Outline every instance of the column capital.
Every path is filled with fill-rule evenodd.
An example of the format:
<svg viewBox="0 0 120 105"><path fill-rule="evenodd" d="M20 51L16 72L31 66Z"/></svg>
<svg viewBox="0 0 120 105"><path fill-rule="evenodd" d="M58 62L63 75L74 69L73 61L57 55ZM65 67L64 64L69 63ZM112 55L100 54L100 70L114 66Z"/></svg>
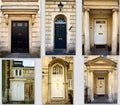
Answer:
<svg viewBox="0 0 120 105"><path fill-rule="evenodd" d="M89 12L91 10L88 8L83 8L84 13L85 11Z"/></svg>
<svg viewBox="0 0 120 105"><path fill-rule="evenodd" d="M118 12L118 9L114 8L113 7L112 12Z"/></svg>

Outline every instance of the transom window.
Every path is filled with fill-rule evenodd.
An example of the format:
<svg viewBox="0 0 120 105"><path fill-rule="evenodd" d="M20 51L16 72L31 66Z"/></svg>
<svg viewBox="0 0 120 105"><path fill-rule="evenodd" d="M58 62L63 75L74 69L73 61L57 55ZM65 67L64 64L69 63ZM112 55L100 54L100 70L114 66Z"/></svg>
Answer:
<svg viewBox="0 0 120 105"><path fill-rule="evenodd" d="M53 68L53 70L52 74L57 75L62 75L63 74L63 70L62 66L57 64L57 66L56 64Z"/></svg>
<svg viewBox="0 0 120 105"><path fill-rule="evenodd" d="M96 21L96 23L101 24L101 23L105 24L105 21Z"/></svg>
<svg viewBox="0 0 120 105"><path fill-rule="evenodd" d="M68 89L72 89L73 87L73 72L68 72Z"/></svg>
<svg viewBox="0 0 120 105"><path fill-rule="evenodd" d="M14 76L19 76L17 77L22 76L23 72L21 69L15 69L14 72Z"/></svg>
<svg viewBox="0 0 120 105"><path fill-rule="evenodd" d="M55 22L56 24L59 23L57 24L62 23L66 23L65 19L62 17L57 17L59 18L56 18Z"/></svg>

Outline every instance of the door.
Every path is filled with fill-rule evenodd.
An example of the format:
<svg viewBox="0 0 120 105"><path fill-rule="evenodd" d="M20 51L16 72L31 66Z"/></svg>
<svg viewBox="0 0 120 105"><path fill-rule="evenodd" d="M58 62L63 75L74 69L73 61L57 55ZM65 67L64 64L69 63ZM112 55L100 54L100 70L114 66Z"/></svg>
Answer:
<svg viewBox="0 0 120 105"><path fill-rule="evenodd" d="M11 52L16 53L23 53L21 52L25 53L29 52L29 27L28 29L29 26L28 21L12 21L12 31L11 35L12 33L11 40Z"/></svg>
<svg viewBox="0 0 120 105"><path fill-rule="evenodd" d="M55 22L55 36L54 40L55 38L54 42L55 44L54 45L55 49L66 49L66 23L64 19L65 18L57 18Z"/></svg>
<svg viewBox="0 0 120 105"><path fill-rule="evenodd" d="M97 95L104 95L105 93L105 81L104 77L100 77L98 78L97 79Z"/></svg>
<svg viewBox="0 0 120 105"><path fill-rule="evenodd" d="M52 74L51 79L51 98L54 99L60 99L58 100L63 99L65 98L65 92L64 88L65 90L64 85L64 70L62 66L57 64L57 65L54 66L52 72L51 76Z"/></svg>
<svg viewBox="0 0 120 105"><path fill-rule="evenodd" d="M18 81L14 82L16 81L12 82L11 91L12 89L12 101L24 101L24 82L20 81L22 82Z"/></svg>
<svg viewBox="0 0 120 105"><path fill-rule="evenodd" d="M103 45L107 44L107 20L103 19L96 19L95 21L95 25L94 29L95 27L94 34L94 43L97 45Z"/></svg>

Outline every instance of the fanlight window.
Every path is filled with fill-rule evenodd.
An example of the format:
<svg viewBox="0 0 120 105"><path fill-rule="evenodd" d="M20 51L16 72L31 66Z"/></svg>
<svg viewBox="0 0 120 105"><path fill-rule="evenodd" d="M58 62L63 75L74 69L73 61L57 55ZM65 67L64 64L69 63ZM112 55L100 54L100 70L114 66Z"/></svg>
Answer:
<svg viewBox="0 0 120 105"><path fill-rule="evenodd" d="M66 23L65 19L61 17L60 17L56 19L55 22L56 23Z"/></svg>
<svg viewBox="0 0 120 105"><path fill-rule="evenodd" d="M63 74L63 70L62 66L61 66L57 64L57 66L56 64L53 68L53 70L52 74L57 75L62 75Z"/></svg>

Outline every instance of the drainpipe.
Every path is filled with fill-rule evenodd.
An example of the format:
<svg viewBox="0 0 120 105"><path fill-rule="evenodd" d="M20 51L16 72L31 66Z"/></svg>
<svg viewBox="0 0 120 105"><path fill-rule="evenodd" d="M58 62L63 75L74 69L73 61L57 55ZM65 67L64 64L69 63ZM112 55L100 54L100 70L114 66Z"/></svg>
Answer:
<svg viewBox="0 0 120 105"><path fill-rule="evenodd" d="M8 68L7 73L7 103L9 103L9 94L10 82L10 60L7 60L7 70Z"/></svg>

